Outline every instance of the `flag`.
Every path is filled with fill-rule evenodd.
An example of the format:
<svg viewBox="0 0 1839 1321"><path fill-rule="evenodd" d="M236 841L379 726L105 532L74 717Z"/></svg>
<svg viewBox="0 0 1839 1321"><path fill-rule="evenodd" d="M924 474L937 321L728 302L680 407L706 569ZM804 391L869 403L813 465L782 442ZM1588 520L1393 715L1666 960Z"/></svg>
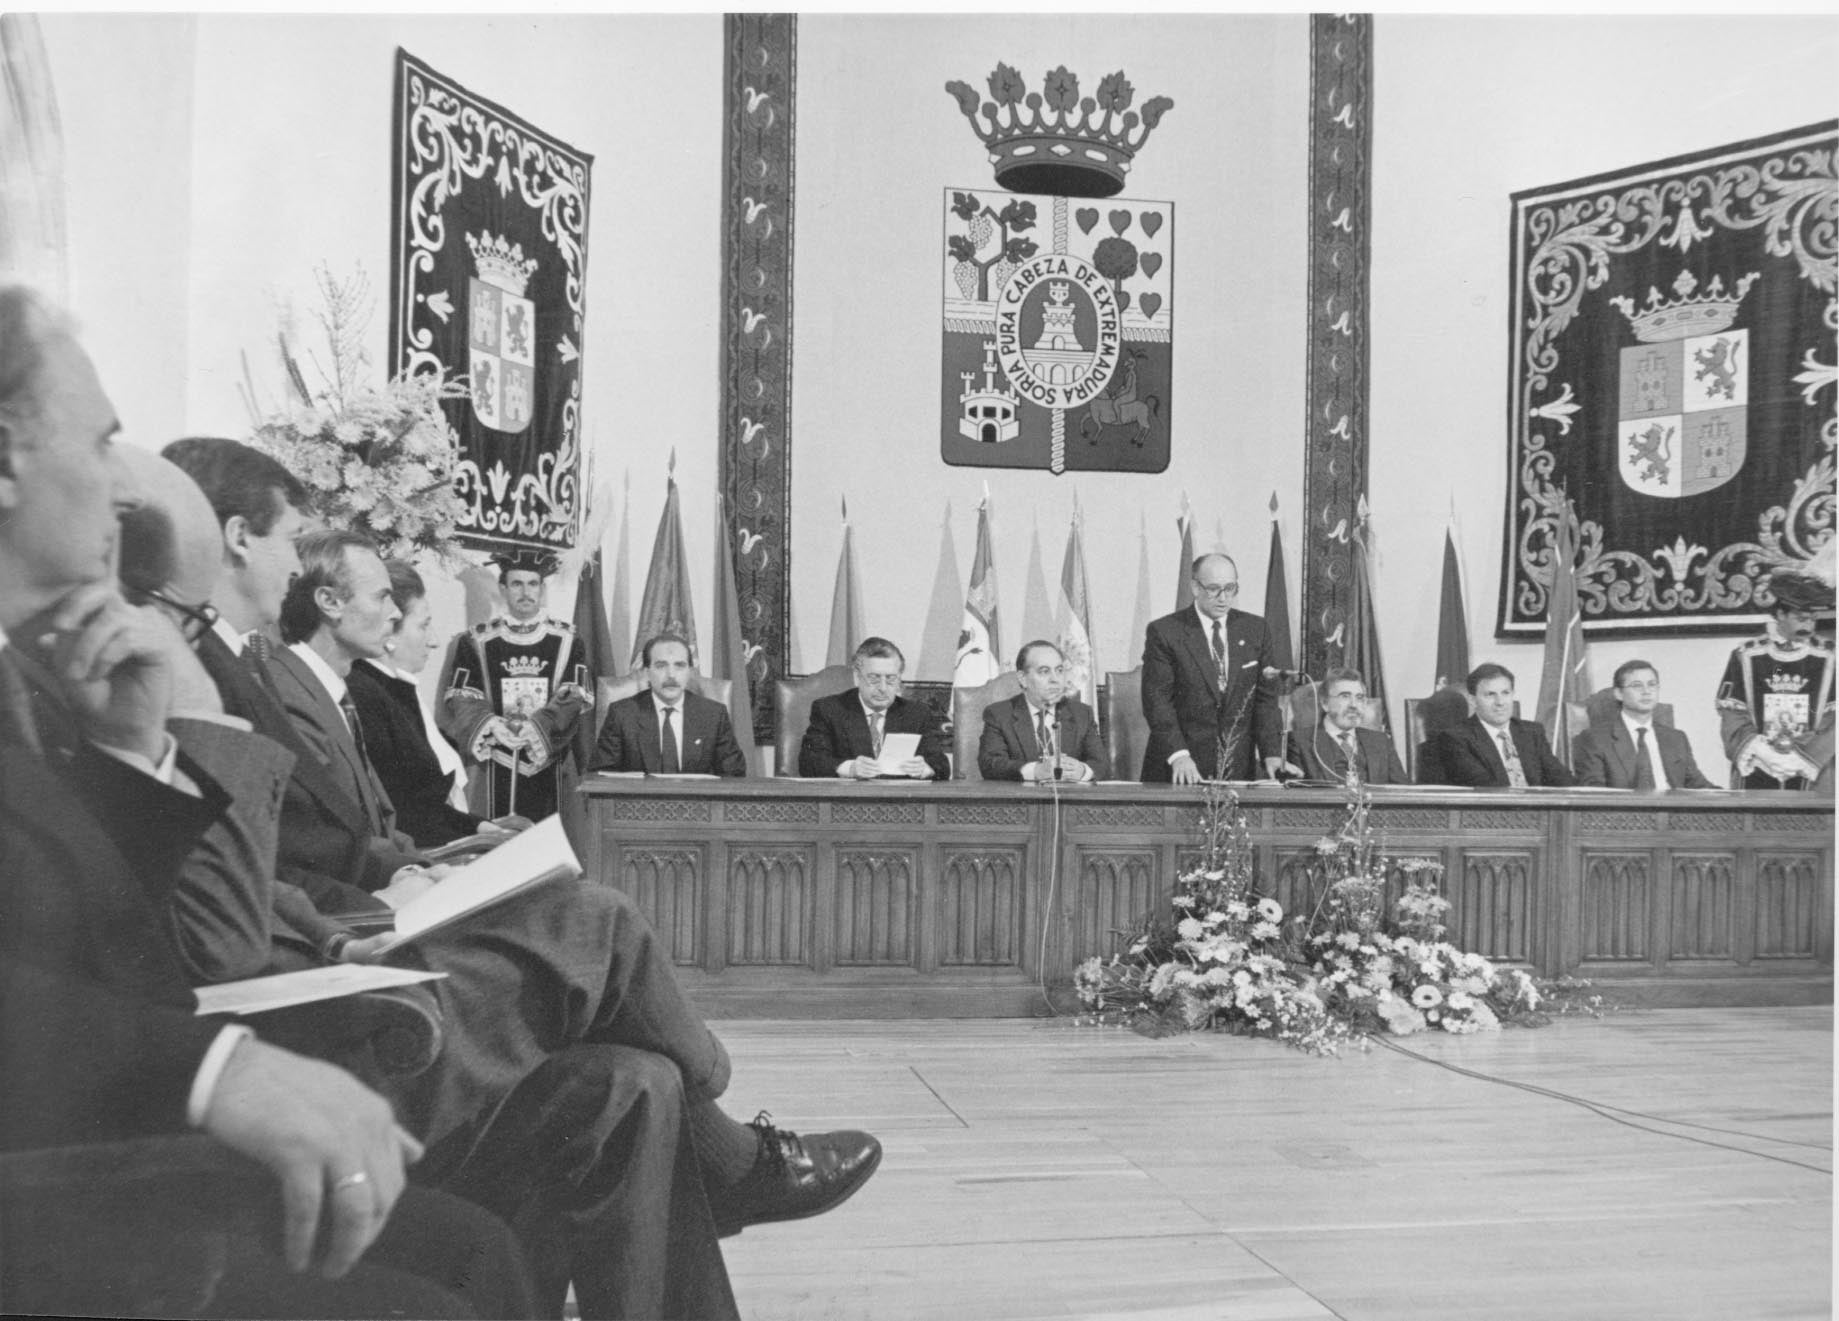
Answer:
<svg viewBox="0 0 1839 1321"><path fill-rule="evenodd" d="M989 528L988 491L978 506L977 540L963 612L953 682L956 687L976 687L991 681L1002 672L995 586Z"/></svg>
<svg viewBox="0 0 1839 1321"><path fill-rule="evenodd" d="M753 726L753 703L749 672L750 661L760 648L747 645L742 631L733 546L720 494L716 496L715 563L715 603L712 615L713 636L709 660L709 671L711 678L731 681L728 708L733 735L747 760L747 775L759 775L759 754Z"/></svg>
<svg viewBox="0 0 1839 1321"><path fill-rule="evenodd" d="M631 668L620 657L630 655L633 649L630 580L629 530L630 526L630 470L625 474L620 524L611 585L611 599L609 613L609 630L612 646L610 676L619 678Z"/></svg>
<svg viewBox="0 0 1839 1321"><path fill-rule="evenodd" d="M681 529L678 493L674 478L674 450L667 479L667 499L656 535L637 621L637 630L628 668L639 669L644 642L659 634L669 632L687 639L693 664L700 673L701 663L696 641L691 591Z"/></svg>
<svg viewBox="0 0 1839 1321"><path fill-rule="evenodd" d="M1436 688L1464 686L1471 667L1468 634L1459 570L1452 530L1446 530L1436 661Z"/></svg>
<svg viewBox="0 0 1839 1321"><path fill-rule="evenodd" d="M941 527L941 541L938 565L925 620L915 678L926 681L945 681L951 678L955 666L957 630L964 601L963 583L951 532L951 508L947 500Z"/></svg>
<svg viewBox="0 0 1839 1321"><path fill-rule="evenodd" d="M1136 591L1136 602L1127 644L1130 649L1126 658L1140 660L1149 624L1156 614L1151 600L1152 592L1149 547L1145 519L1140 511L1139 520L1139 558Z"/></svg>
<svg viewBox="0 0 1839 1321"><path fill-rule="evenodd" d="M584 688L593 699L597 677L616 673L616 651L609 627L603 592L605 584L603 557L598 547L579 570L572 621L576 636L571 673L562 677L573 681L576 669L585 670ZM584 771L591 763L598 735L591 707L577 723L572 742L577 768Z"/></svg>
<svg viewBox="0 0 1839 1321"><path fill-rule="evenodd" d="M1281 669L1291 670L1296 668L1291 629L1285 564L1279 524L1277 495L1273 492L1270 503L1271 518L1271 537L1264 602L1264 612L1272 664Z"/></svg>
<svg viewBox="0 0 1839 1321"><path fill-rule="evenodd" d="M1371 529L1366 502L1363 495L1359 503L1356 527L1350 539L1353 567L1350 583L1350 601L1348 625L1343 655L1344 664L1359 671L1364 679L1370 702L1378 712L1382 728L1390 741L1392 735L1372 588Z"/></svg>
<svg viewBox="0 0 1839 1321"><path fill-rule="evenodd" d="M1193 519L1184 494L1182 512L1178 517L1178 528L1181 534L1180 562L1178 568L1178 581L1174 611L1179 612L1193 606L1192 563L1195 557L1192 525Z"/></svg>
<svg viewBox="0 0 1839 1321"><path fill-rule="evenodd" d="M834 587L826 661L827 666L848 665L856 647L867 635L860 589L856 574L851 530L845 500L842 506L842 540Z"/></svg>
<svg viewBox="0 0 1839 1321"><path fill-rule="evenodd" d="M1060 578L1060 594L1064 620L1058 642L1068 668L1067 691L1097 711L1097 664L1093 652L1087 576L1083 552L1080 512L1076 501Z"/></svg>
<svg viewBox="0 0 1839 1321"><path fill-rule="evenodd" d="M1575 511L1567 498L1558 525L1548 599L1543 666L1536 718L1545 729L1556 757L1569 768L1572 737L1582 729L1573 720L1572 705L1581 710L1590 693L1585 676L1586 658L1581 609L1574 576L1578 533Z"/></svg>
<svg viewBox="0 0 1839 1321"><path fill-rule="evenodd" d="M1031 528L1030 553L1024 580L1024 593L1020 636L1024 643L1036 640L1053 640L1055 636L1054 611L1055 597L1049 595L1046 584L1038 523ZM998 660L1007 661L1011 657L1003 656Z"/></svg>

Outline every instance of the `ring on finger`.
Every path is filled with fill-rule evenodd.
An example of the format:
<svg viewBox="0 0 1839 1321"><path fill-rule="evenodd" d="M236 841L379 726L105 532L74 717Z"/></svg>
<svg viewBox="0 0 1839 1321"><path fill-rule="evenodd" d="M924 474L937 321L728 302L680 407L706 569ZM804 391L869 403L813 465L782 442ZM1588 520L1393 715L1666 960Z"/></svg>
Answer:
<svg viewBox="0 0 1839 1321"><path fill-rule="evenodd" d="M352 1188L362 1187L370 1183L370 1177L367 1172L360 1170L341 1177L334 1181L331 1190L335 1193Z"/></svg>

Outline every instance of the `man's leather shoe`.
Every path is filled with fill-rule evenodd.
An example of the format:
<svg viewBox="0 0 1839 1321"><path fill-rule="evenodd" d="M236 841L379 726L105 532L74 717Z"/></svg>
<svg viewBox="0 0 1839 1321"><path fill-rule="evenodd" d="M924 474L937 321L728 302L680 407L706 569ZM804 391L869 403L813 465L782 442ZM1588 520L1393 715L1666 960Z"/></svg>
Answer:
<svg viewBox="0 0 1839 1321"><path fill-rule="evenodd" d="M863 1185L878 1167L883 1152L879 1141L867 1133L847 1130L804 1136L776 1128L763 1110L750 1125L759 1133L760 1151L752 1169L727 1191L710 1196L718 1233L725 1238L751 1225L800 1219L822 1214L845 1201Z"/></svg>

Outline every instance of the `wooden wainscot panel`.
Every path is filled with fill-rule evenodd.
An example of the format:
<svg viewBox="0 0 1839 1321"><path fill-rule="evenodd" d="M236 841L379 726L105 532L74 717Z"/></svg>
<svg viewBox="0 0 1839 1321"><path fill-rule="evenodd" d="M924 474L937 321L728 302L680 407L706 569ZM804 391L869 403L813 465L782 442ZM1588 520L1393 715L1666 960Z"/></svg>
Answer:
<svg viewBox="0 0 1839 1321"><path fill-rule="evenodd" d="M616 821L641 823L646 822L670 823L689 822L708 822L712 820L712 804L709 800L648 797L614 798L609 800L611 818Z"/></svg>
<svg viewBox="0 0 1839 1321"><path fill-rule="evenodd" d="M732 966L765 965L815 965L813 948L815 847L809 844L731 849L727 901L726 962Z"/></svg>
<svg viewBox="0 0 1839 1321"><path fill-rule="evenodd" d="M1076 963L1091 955L1109 956L1121 946L1113 932L1132 932L1155 903L1166 900L1167 891L1156 883L1157 852L1153 849L1079 847L1075 850L1076 906L1073 949L1070 962Z"/></svg>
<svg viewBox="0 0 1839 1321"><path fill-rule="evenodd" d="M729 825L776 824L810 825L819 820L818 804L813 801L739 800L722 804L723 823Z"/></svg>
<svg viewBox="0 0 1839 1321"><path fill-rule="evenodd" d="M918 847L876 849L848 847L836 851L836 888L833 909L832 961L838 966L912 966L915 960L914 917Z"/></svg>
<svg viewBox="0 0 1839 1321"><path fill-rule="evenodd" d="M1646 851L1585 850L1581 854L1583 871L1580 908L1581 930L1580 954L1584 962L1649 962L1652 958L1650 947L1651 895L1651 854Z"/></svg>
<svg viewBox="0 0 1839 1321"><path fill-rule="evenodd" d="M1754 951L1755 960L1790 959L1811 960L1817 956L1821 941L1822 912L1828 900L1821 870L1823 859L1819 853L1795 853L1772 850L1758 853Z"/></svg>
<svg viewBox="0 0 1839 1321"><path fill-rule="evenodd" d="M1025 803L997 802L983 803L946 802L938 805L937 822L942 826L1026 827L1033 822L1032 805Z"/></svg>
<svg viewBox="0 0 1839 1321"><path fill-rule="evenodd" d="M1459 829L1466 833L1480 832L1499 833L1544 833L1548 827L1548 812L1541 810L1503 809L1495 808L1461 808L1459 814Z"/></svg>
<svg viewBox="0 0 1839 1321"><path fill-rule="evenodd" d="M1023 879L1027 854L1024 848L987 847L949 850L943 854L938 897L937 956L940 966L1021 967L1023 962Z"/></svg>
<svg viewBox="0 0 1839 1321"><path fill-rule="evenodd" d="M1733 960L1733 918L1737 862L1735 853L1675 851L1672 855L1670 934L1666 953L1669 960Z"/></svg>
<svg viewBox="0 0 1839 1321"><path fill-rule="evenodd" d="M1446 881L1445 893L1452 906L1446 916L1447 938L1459 948L1499 961L1530 962L1535 958L1536 905L1534 880L1538 855L1534 850L1468 850L1463 853L1461 865Z"/></svg>
<svg viewBox="0 0 1839 1321"><path fill-rule="evenodd" d="M702 964L704 916L702 899L708 863L703 845L657 843L616 847L610 852L617 860L618 887L626 893L665 943L675 964L687 966Z"/></svg>
<svg viewBox="0 0 1839 1321"><path fill-rule="evenodd" d="M904 801L869 801L861 802L839 801L831 803L830 820L833 825L854 826L913 825L924 824L926 803L916 800Z"/></svg>
<svg viewBox="0 0 1839 1321"><path fill-rule="evenodd" d="M1274 850L1273 876L1267 892L1282 906L1286 918L1313 913L1323 900L1326 889L1326 878L1317 849L1310 847L1279 847Z"/></svg>

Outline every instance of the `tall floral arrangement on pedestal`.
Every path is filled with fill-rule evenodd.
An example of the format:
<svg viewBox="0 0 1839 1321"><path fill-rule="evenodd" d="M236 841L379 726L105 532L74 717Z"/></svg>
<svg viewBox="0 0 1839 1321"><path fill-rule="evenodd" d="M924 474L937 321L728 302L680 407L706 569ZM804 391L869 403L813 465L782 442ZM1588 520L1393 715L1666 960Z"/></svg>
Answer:
<svg viewBox="0 0 1839 1321"><path fill-rule="evenodd" d="M307 356L323 382L317 389L310 386L284 331L278 337L289 397L284 407L264 411L258 406L253 381L245 380L244 392L254 425L250 443L278 459L313 491L318 513L330 524L362 532L377 542L386 556L412 557L425 551L456 570L473 562L453 539L464 507L453 483L459 442L441 407L443 400L465 396L466 387L440 373L401 375L376 385L362 340L374 306L362 270L340 282L322 267L315 275L323 306L314 313L326 340L330 364L323 364L309 348Z"/></svg>

